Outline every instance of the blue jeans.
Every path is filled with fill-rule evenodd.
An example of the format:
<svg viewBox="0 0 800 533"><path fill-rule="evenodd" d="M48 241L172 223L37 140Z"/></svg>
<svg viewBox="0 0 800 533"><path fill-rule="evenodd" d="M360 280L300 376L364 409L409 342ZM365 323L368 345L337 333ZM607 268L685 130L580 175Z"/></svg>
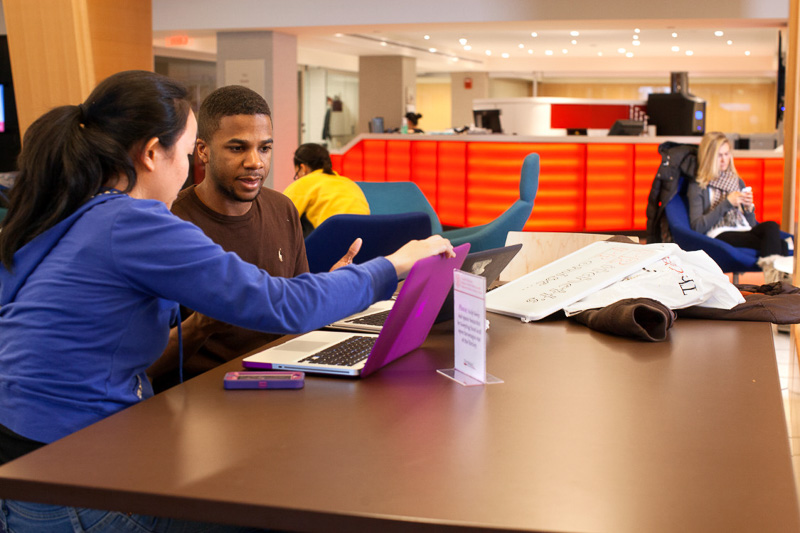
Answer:
<svg viewBox="0 0 800 533"><path fill-rule="evenodd" d="M125 513L59 506L0 499L0 531L11 533L96 533L116 532L143 533L220 533L252 531L259 531L253 529L185 521L139 515L129 515Z"/></svg>

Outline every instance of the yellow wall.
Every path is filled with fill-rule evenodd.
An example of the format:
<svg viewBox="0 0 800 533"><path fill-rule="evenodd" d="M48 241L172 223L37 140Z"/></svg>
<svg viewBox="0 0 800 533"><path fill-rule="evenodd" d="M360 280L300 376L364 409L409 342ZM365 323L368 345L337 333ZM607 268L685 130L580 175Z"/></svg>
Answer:
<svg viewBox="0 0 800 533"><path fill-rule="evenodd" d="M776 82L772 80L758 80L746 81L737 80L733 81L698 82L690 83L690 92L706 101L706 130L742 133L766 133L775 131L776 89ZM642 83L561 83L542 82L537 86L538 96L610 99L646 100L649 86Z"/></svg>
<svg viewBox="0 0 800 533"><path fill-rule="evenodd" d="M418 127L427 132L432 131L441 131L449 129L454 126L451 122L451 84L446 82L437 82L433 83L418 83L416 91L417 100L416 109L422 116L419 122Z"/></svg>

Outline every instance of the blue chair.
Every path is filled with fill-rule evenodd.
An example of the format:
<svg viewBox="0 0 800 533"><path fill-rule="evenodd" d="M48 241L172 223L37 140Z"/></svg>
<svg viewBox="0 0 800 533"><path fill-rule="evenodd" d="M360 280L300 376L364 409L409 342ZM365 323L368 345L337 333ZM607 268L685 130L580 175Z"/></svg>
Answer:
<svg viewBox="0 0 800 533"><path fill-rule="evenodd" d="M424 212L429 216L432 234L442 234L442 227L437 214L418 186L412 182L356 182L365 194L372 215L382 215L415 212Z"/></svg>
<svg viewBox="0 0 800 533"><path fill-rule="evenodd" d="M522 231L531 214L538 189L539 174L540 166L539 155L534 152L525 157L521 170L520 185L520 197L512 206L490 223L483 225L446 231L441 233L456 246L467 242L471 243L470 252L476 252L505 246L506 238L509 231Z"/></svg>
<svg viewBox="0 0 800 533"><path fill-rule="evenodd" d="M735 247L718 239L712 238L691 228L688 207L688 199L686 195L688 183L686 178L680 177L677 192L665 207L665 213L672 239L682 249L688 251L703 250L720 266L723 271L733 273L734 283L738 282L738 273L761 271L757 264L758 258L758 251L749 248ZM784 237L790 237L788 233L781 232Z"/></svg>
<svg viewBox="0 0 800 533"><path fill-rule="evenodd" d="M427 238L432 234L428 215L422 212L412 212L389 215L351 215L345 214L332 216L319 225L305 240L305 245L310 271L314 273L328 271L347 251L354 240L360 236L363 241L361 250L355 258L354 263L360 264L376 257L388 255L394 252L410 240Z"/></svg>

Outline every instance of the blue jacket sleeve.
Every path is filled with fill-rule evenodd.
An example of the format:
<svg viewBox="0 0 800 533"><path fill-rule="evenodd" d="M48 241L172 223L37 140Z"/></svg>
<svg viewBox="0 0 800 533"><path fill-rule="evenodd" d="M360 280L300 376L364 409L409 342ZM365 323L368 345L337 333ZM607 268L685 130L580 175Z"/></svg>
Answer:
<svg viewBox="0 0 800 533"><path fill-rule="evenodd" d="M250 329L283 334L304 332L316 329L365 308L373 302L389 298L398 284L393 265L383 257L358 265L350 265L331 273L302 275L294 278L275 278L251 264L242 261L236 254L226 252L211 240L197 227L174 216L161 203L141 201L121 210L115 218L112 230L112 258L115 266L136 289L166 299L175 301L213 318Z"/></svg>

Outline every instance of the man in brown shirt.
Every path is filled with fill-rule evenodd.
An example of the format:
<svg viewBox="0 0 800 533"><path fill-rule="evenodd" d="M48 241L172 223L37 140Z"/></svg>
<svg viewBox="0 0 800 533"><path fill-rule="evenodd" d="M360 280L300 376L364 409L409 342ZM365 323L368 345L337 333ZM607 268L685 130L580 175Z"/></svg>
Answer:
<svg viewBox="0 0 800 533"><path fill-rule="evenodd" d="M292 277L309 271L302 230L297 211L291 201L283 194L263 186L271 165L273 139L271 112L265 100L252 90L239 86L226 86L213 91L202 104L198 114L197 156L205 166L205 180L182 190L172 207L174 214L197 225L214 241L227 251L236 253L244 260L264 269L272 276ZM229 325L193 312L182 324L183 352L183 379L188 379L276 339L279 335L261 333ZM178 334L173 328L167 349L162 357L149 370L156 392L180 382ZM337 265L349 263L359 248L360 240Z"/></svg>

